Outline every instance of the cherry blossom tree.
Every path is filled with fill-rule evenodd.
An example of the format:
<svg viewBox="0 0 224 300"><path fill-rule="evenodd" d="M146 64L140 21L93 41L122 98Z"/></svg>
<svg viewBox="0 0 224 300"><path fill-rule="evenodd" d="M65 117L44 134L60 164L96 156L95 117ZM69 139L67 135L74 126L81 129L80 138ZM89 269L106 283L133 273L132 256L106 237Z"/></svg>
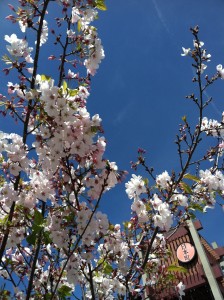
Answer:
<svg viewBox="0 0 224 300"><path fill-rule="evenodd" d="M19 8L9 5L12 14L6 18L20 28L21 33L18 37L15 33L5 36L7 54L2 57L7 66L4 70L6 75L17 74L17 82L8 82L8 96L1 95L1 118L12 121L12 126L17 122L20 133L0 133L0 171L0 251L1 299L128 299L159 298L162 290L167 289L171 295L184 295L184 286L175 272L184 271L176 266L169 266L165 263L169 255L166 243L166 232L173 226L177 226L193 216L195 210L203 211L215 205L224 195L224 182L222 158L224 146L223 138L224 134L223 121L209 120L204 114L204 110L213 99L204 100L204 91L219 78L224 78L222 65L218 65L215 74L211 77L204 74L211 56L204 48L204 44L199 39L197 26L191 30L194 37L193 48L183 48L182 55L191 58L195 73L193 81L197 88L197 92L186 97L193 102L198 112L197 126L191 126L184 116L176 140L180 169L175 172L166 171L155 176L153 168L147 165L144 150L139 148L137 161L132 163L133 173L141 166L146 173L145 177L136 174L125 184L127 195L131 201L132 217L122 225L110 223L106 214L99 211L99 205L104 194L124 179L125 172L119 171L115 162L111 162L104 157L106 145L99 114L91 116L87 110L87 99L89 95L91 78L95 75L104 56L104 50L96 28L91 24L98 17L98 10L106 10L105 0L18 0ZM55 78L39 71L40 55L43 48L47 51L48 37L51 33L54 37L55 53L49 53L46 64L56 64ZM208 136L213 136L216 143L204 152L198 151L198 147ZM55 28L50 30L48 26L53 6L59 15L55 17Z"/></svg>

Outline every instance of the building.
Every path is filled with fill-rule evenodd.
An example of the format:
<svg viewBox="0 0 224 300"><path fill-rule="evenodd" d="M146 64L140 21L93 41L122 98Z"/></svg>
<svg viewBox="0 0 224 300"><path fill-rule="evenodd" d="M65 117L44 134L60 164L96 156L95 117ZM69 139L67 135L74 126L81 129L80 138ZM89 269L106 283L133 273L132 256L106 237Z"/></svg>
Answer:
<svg viewBox="0 0 224 300"><path fill-rule="evenodd" d="M203 227L199 220L193 223L190 219L186 224L182 225L175 229L170 230L167 234L167 240L168 246L171 252L171 255L168 261L168 265L178 264L186 268L189 272L181 274L181 281L186 285L185 295L182 300L220 300L224 299L224 247L218 247L216 243L210 244L198 233ZM164 299L168 299L165 296Z"/></svg>

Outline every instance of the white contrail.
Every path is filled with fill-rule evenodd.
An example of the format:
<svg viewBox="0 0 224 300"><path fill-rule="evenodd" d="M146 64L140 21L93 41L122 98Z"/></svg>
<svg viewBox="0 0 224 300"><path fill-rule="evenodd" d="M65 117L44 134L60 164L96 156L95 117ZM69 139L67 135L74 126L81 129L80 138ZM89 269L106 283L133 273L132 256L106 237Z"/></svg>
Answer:
<svg viewBox="0 0 224 300"><path fill-rule="evenodd" d="M220 116L222 116L222 112L219 110L217 106L214 102L214 101L213 99L210 103L214 111ZM208 91L204 91L203 93L206 97L208 101L211 97L207 92ZM195 75L195 68L192 67L192 73L195 78L196 73Z"/></svg>
<svg viewBox="0 0 224 300"><path fill-rule="evenodd" d="M127 104L127 105L120 109L120 110L117 115L113 121L113 125L117 126L124 121L124 120L127 116L129 111L130 111L134 104L134 101L132 101Z"/></svg>
<svg viewBox="0 0 224 300"><path fill-rule="evenodd" d="M217 107L213 100L210 102L214 110L218 115L222 116L222 113ZM207 92L205 90L204 93L208 100L209 99L211 98Z"/></svg>
<svg viewBox="0 0 224 300"><path fill-rule="evenodd" d="M153 4L159 19L160 19L161 22L163 26L168 33L169 34L171 35L171 33L167 24L162 14L160 9L159 8L159 7L156 2L156 0L152 0L152 2Z"/></svg>

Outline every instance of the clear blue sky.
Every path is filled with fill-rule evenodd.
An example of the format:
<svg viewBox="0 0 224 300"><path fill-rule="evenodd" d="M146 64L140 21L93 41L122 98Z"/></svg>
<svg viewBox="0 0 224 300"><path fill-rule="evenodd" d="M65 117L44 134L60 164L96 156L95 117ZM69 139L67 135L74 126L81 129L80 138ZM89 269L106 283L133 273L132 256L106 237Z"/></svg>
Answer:
<svg viewBox="0 0 224 300"><path fill-rule="evenodd" d="M187 115L189 120L195 120L194 106L185 99L186 95L192 93L194 87L191 81L193 76L190 58L181 58L182 47L192 47L192 38L189 28L198 24L200 28L200 36L212 58L208 66L208 75L216 72L216 65L220 63L224 65L224 24L223 19L224 1L220 0L187 0L107 0L108 11L100 13L100 17L96 24L105 49L106 58L101 65L97 74L92 80L92 89L87 108L92 114L99 113L102 119L107 141L107 149L106 156L112 161L116 161L120 169L128 170L131 176L130 161L136 158L136 151L138 147L146 148L149 165L155 167L155 173L159 174L163 171L178 170L178 157L174 141L182 115ZM113 222L121 222L129 217L131 203L124 191L124 183L104 196L101 210L107 212ZM219 208L200 217L205 228L203 232L209 242L216 240L220 245L224 245L224 212ZM220 120L223 109L224 81L219 81L215 86L208 90L208 94L213 96L214 101L207 113L208 117ZM6 4L15 2L0 0L0 55L6 53L4 35L13 33L15 26L4 20L5 16L11 13ZM2 72L0 93L5 91L5 84L9 81L13 81L12 76L6 77ZM11 123L0 120L0 130L12 131ZM0 68L2 69L6 66L0 61ZM44 45L42 51L47 51Z"/></svg>

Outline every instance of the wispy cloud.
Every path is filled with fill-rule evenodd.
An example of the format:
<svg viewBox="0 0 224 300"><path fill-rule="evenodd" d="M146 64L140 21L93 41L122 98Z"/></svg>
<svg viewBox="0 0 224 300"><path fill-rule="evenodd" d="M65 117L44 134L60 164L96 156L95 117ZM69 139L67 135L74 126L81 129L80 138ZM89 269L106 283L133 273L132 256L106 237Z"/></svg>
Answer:
<svg viewBox="0 0 224 300"><path fill-rule="evenodd" d="M217 115L222 116L222 111L219 109L218 108L216 104L215 104L213 99L210 103L210 104L213 109L216 114L217 112ZM205 91L203 93L206 97L208 101L211 97L212 98L208 93L209 92ZM192 73L195 78L195 70L192 66L191 70L192 68Z"/></svg>
<svg viewBox="0 0 224 300"><path fill-rule="evenodd" d="M120 109L119 113L117 115L114 119L113 121L113 125L116 126L120 125L125 119L127 116L127 115L131 116L129 114L132 107L133 107L134 103L134 101L132 101L127 104L127 105Z"/></svg>
<svg viewBox="0 0 224 300"><path fill-rule="evenodd" d="M165 20L165 18L164 18L162 13L157 3L156 4L156 0L152 0L152 2L153 4L159 19L161 22L164 28L167 32L167 33L171 35L170 29L169 28Z"/></svg>
<svg viewBox="0 0 224 300"><path fill-rule="evenodd" d="M220 116L222 116L222 111L218 109L218 108L212 99L211 104L211 105L214 111ZM204 93L207 98L208 101L211 97L205 90Z"/></svg>

